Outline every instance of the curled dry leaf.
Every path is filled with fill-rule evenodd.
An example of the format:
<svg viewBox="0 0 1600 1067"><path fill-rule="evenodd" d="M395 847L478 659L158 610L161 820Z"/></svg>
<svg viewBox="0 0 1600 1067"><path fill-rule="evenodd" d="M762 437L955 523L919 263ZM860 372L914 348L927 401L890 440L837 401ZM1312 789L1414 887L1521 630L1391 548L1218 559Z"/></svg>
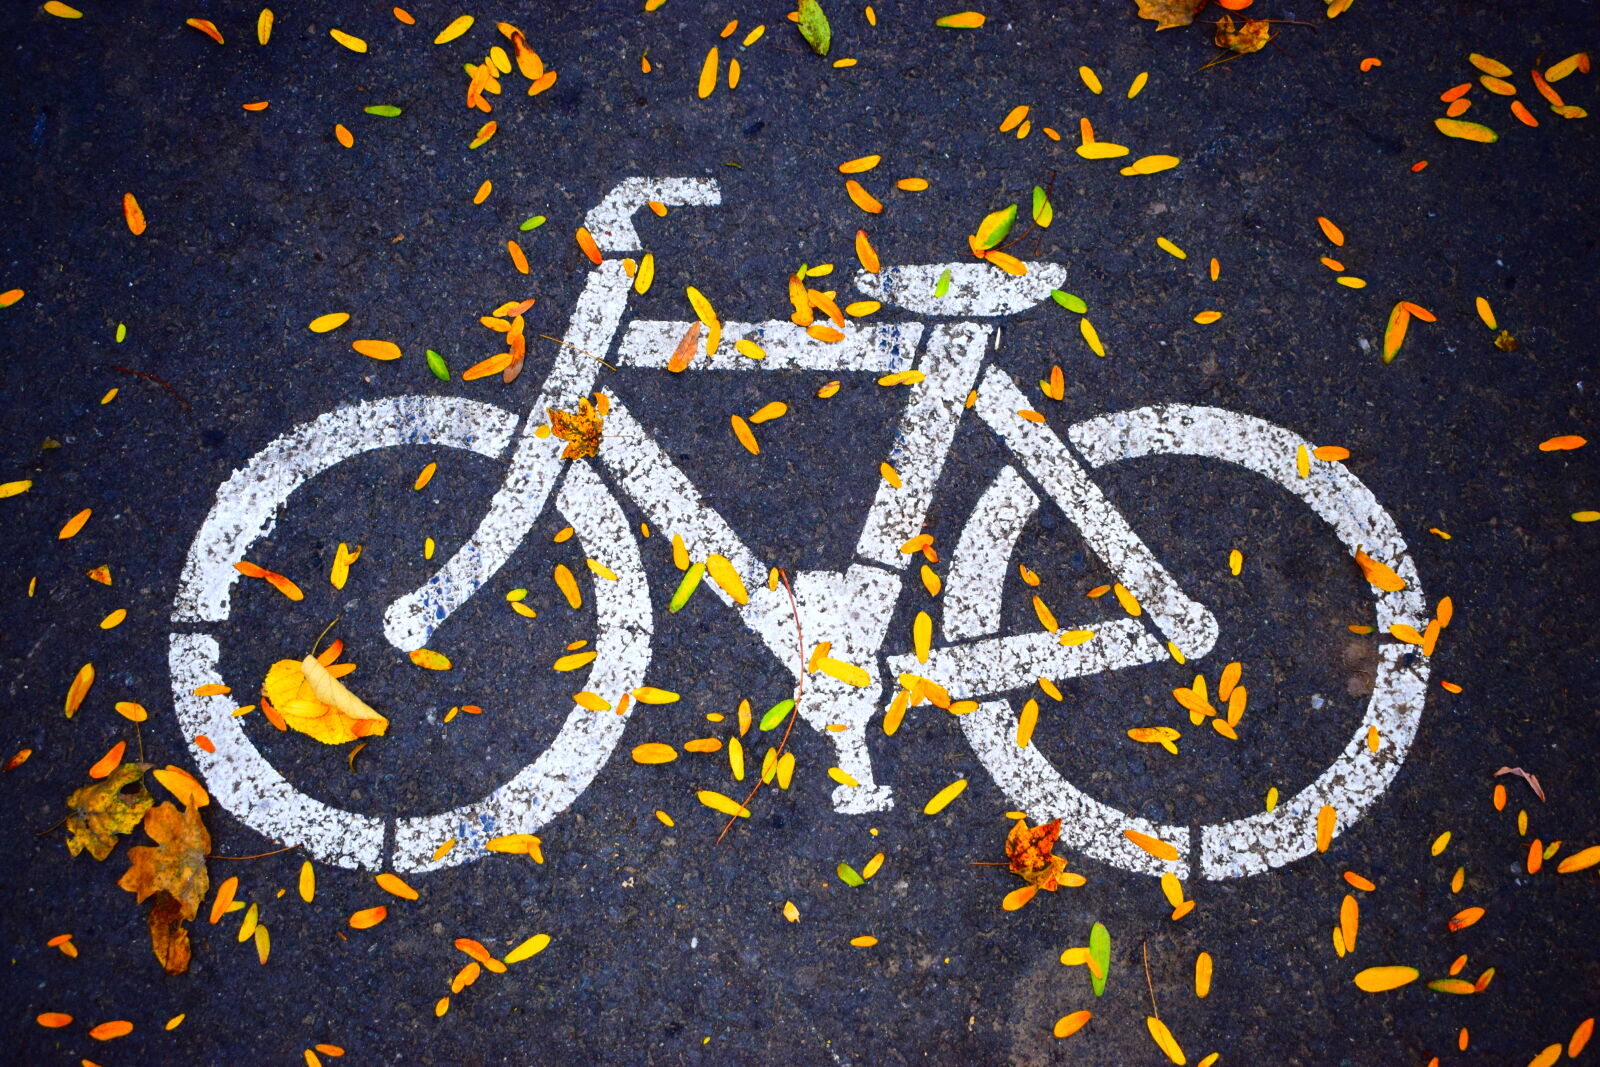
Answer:
<svg viewBox="0 0 1600 1067"><path fill-rule="evenodd" d="M263 694L289 727L326 744L341 744L362 737L385 734L389 721L354 695L311 655L301 661L281 660L273 664L263 684Z"/></svg>
<svg viewBox="0 0 1600 1067"><path fill-rule="evenodd" d="M1541 802L1545 802L1546 798L1537 777L1519 767L1509 767L1503 766L1494 773L1496 777L1507 774L1511 774L1522 778L1530 787Z"/></svg>
<svg viewBox="0 0 1600 1067"><path fill-rule="evenodd" d="M1236 28L1231 15L1222 15L1218 21L1214 37L1214 44L1238 54L1250 54L1261 50L1271 39L1269 20L1244 19Z"/></svg>
<svg viewBox="0 0 1600 1067"><path fill-rule="evenodd" d="M130 865L118 884L142 902L153 895L156 899L147 918L153 951L168 974L182 974L188 969L191 956L190 940L184 922L195 918L209 886L206 858L211 846L210 836L203 825L198 808L163 804L150 809L144 820L145 832L157 843L155 847L141 846L129 850Z"/></svg>

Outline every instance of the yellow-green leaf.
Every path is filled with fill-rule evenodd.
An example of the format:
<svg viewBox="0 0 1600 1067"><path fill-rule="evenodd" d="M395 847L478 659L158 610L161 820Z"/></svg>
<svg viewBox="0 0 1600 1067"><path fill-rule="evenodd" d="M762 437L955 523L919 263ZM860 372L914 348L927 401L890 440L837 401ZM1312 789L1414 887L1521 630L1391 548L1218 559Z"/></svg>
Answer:
<svg viewBox="0 0 1600 1067"><path fill-rule="evenodd" d="M1012 204L1006 208L987 215L980 224L975 235L977 246L986 250L996 247L1008 234L1014 222L1017 212L1017 204Z"/></svg>

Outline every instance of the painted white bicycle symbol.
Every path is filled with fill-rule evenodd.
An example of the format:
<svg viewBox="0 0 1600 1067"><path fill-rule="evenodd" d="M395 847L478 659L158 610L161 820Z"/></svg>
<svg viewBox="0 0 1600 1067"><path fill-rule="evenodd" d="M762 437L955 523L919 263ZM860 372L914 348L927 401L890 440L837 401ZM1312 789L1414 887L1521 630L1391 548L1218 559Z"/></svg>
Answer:
<svg viewBox="0 0 1600 1067"><path fill-rule="evenodd" d="M844 340L825 344L786 320L724 324L725 345L747 337L766 350L765 360L696 357L690 370L872 372L918 371L888 461L901 475L901 488L880 484L848 569L797 573L792 586L808 642L831 642L833 657L869 670L865 687L810 673L799 714L835 746L837 766L858 783L833 791L838 813L867 813L891 806L891 789L874 778L866 727L886 699L884 679L913 672L980 706L958 720L974 752L1013 805L1039 820L1061 817L1064 845L1137 873L1224 878L1262 872L1313 852L1318 811L1331 804L1342 830L1357 821L1393 780L1416 734L1425 697L1427 663L1396 642L1379 644L1375 686L1362 722L1330 767L1274 810L1193 830L1131 816L1085 795L1031 746L1016 745L1017 711L1008 697L1041 677L1073 678L1167 660L1169 641L1192 660L1206 655L1220 632L1212 613L1188 597L1091 479L1092 469L1145 456L1180 455L1218 459L1254 471L1306 502L1352 554L1360 547L1405 578L1403 591L1375 594L1377 631L1426 625L1424 596L1398 527L1343 464L1318 462L1306 478L1296 472L1297 449L1311 442L1260 419L1217 408L1165 404L1090 418L1060 434L1018 414L1032 407L1013 379L984 360L996 318L1025 311L1065 281L1061 266L1034 262L1020 278L971 262L887 268L855 279L868 296L935 321L846 326ZM421 588L390 605L385 634L400 651L418 649L509 560L549 503L574 527L584 551L617 576L594 584L598 655L582 690L617 695L641 686L652 655L653 611L638 546L622 506L594 469L597 464L663 536L680 535L692 559L725 556L751 591L745 605L706 583L797 677L794 615L787 593L768 589L765 568L613 393L600 453L591 461L561 461L562 442L537 433L549 408L571 409L595 388L603 355L619 368L662 368L691 323L623 319L630 280L619 257L606 259L590 273L543 391L524 417L483 400L404 396L356 404L321 415L272 441L223 484L188 556L172 614L170 662L178 719L208 786L221 805L260 833L343 867L417 872L479 859L492 836L535 832L572 804L610 758L628 718L573 707L548 750L486 796L450 811L388 820L328 806L294 787L255 749L227 696L194 696L198 686L222 682L215 631L229 621L236 570L297 487L368 450L422 445L462 449L508 463L505 479L472 537ZM1091 622L1092 641L1065 646L1049 631L1001 634L1001 592L1017 539L1040 505L1042 490L1143 608L1143 616ZM950 557L943 597L942 640L926 659L880 656L910 558L900 548L920 532L969 395L976 390L975 414L996 433L1013 458L981 495ZM721 194L714 180L624 179L586 218L586 227L608 258L641 250L633 215L650 200L673 206L716 206ZM1123 836L1130 828L1175 846L1176 861L1159 861ZM439 862L432 855L450 837L459 844ZM933 296L945 270L952 280L944 297Z"/></svg>

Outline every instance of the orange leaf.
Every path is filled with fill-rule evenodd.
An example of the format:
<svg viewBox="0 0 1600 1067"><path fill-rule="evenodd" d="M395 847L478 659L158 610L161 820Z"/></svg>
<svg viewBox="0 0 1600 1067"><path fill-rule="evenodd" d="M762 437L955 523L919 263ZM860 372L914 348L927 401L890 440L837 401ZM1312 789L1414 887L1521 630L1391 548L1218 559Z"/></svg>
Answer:
<svg viewBox="0 0 1600 1067"><path fill-rule="evenodd" d="M667 371L674 373L680 373L688 367L697 353L703 324L697 320L690 327L678 344L667 363Z"/></svg>
<svg viewBox="0 0 1600 1067"><path fill-rule="evenodd" d="M93 509L85 508L70 518L64 525L58 534L58 540L65 540L70 539L80 532L91 516Z"/></svg>
<svg viewBox="0 0 1600 1067"><path fill-rule="evenodd" d="M126 741L119 741L89 769L88 773L91 778L96 780L105 778L120 765L127 746Z"/></svg>
<svg viewBox="0 0 1600 1067"><path fill-rule="evenodd" d="M209 916L209 922L214 925L218 923L234 900L239 883L238 876L229 876L220 886L214 899Z"/></svg>
<svg viewBox="0 0 1600 1067"><path fill-rule="evenodd" d="M402 353L398 345L389 341L374 339L362 339L352 342L352 348L359 353L373 359L383 361L391 361L401 358Z"/></svg>
<svg viewBox="0 0 1600 1067"><path fill-rule="evenodd" d="M402 899L415 900L419 899L418 892L398 876L391 873L385 872L376 876L376 881L380 888Z"/></svg>
<svg viewBox="0 0 1600 1067"><path fill-rule="evenodd" d="M875 274L879 272L881 264L878 254L872 246L864 229L858 229L855 240L856 253L864 269L869 272Z"/></svg>
<svg viewBox="0 0 1600 1067"><path fill-rule="evenodd" d="M586 227L579 227L575 234L577 243L586 256L596 265L600 265L602 261L602 255L593 237Z"/></svg>
<svg viewBox="0 0 1600 1067"><path fill-rule="evenodd" d="M80 708L95 680L95 669L92 663L86 663L78 671L73 681L70 685L65 701L65 717L70 719Z"/></svg>
<svg viewBox="0 0 1600 1067"><path fill-rule="evenodd" d="M350 915L349 924L352 928L360 930L368 929L377 925L387 918L387 908L382 905L360 910Z"/></svg>
<svg viewBox="0 0 1600 1067"><path fill-rule="evenodd" d="M1126 829L1122 832L1128 840L1157 859L1171 862L1179 859L1178 851L1172 844L1132 829Z"/></svg>
<svg viewBox="0 0 1600 1067"><path fill-rule="evenodd" d="M463 372L462 378L465 382L495 375L507 369L515 358L511 352L497 354L481 361Z"/></svg>
<svg viewBox="0 0 1600 1067"><path fill-rule="evenodd" d="M127 225L132 234L136 236L140 235L146 230L146 218L133 193L127 191L123 198L123 209Z"/></svg>
<svg viewBox="0 0 1600 1067"><path fill-rule="evenodd" d="M1019 909L1029 902L1038 891L1038 887L1033 885L1024 885L1007 893L1002 902L1002 908L1006 911L1014 911Z"/></svg>
<svg viewBox="0 0 1600 1067"><path fill-rule="evenodd" d="M853 179L846 181L846 191L853 203L864 212L875 214L883 212L883 205L869 193L865 189L861 184Z"/></svg>
<svg viewBox="0 0 1600 1067"><path fill-rule="evenodd" d="M209 20L198 18L187 18L185 24L203 33L219 44L224 44L224 38L216 26Z"/></svg>
<svg viewBox="0 0 1600 1067"><path fill-rule="evenodd" d="M99 1024L89 1030L89 1037L99 1041L106 1041L121 1037L131 1033L134 1028L131 1022L124 1020L114 1020Z"/></svg>
<svg viewBox="0 0 1600 1067"><path fill-rule="evenodd" d="M1385 592L1397 592L1406 589L1406 582L1391 568L1367 555L1364 551L1358 550L1355 554L1355 562L1371 585Z"/></svg>
<svg viewBox="0 0 1600 1067"><path fill-rule="evenodd" d="M1382 358L1385 363L1392 362L1404 341L1411 316L1404 301L1394 304L1385 329Z"/></svg>

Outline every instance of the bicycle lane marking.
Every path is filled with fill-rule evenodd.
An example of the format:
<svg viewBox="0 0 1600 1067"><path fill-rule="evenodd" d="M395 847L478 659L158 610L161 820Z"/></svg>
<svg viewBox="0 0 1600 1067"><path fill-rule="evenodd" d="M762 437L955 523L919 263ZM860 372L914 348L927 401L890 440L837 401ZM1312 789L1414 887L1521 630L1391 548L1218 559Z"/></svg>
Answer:
<svg viewBox="0 0 1600 1067"><path fill-rule="evenodd" d="M782 666L799 678L795 607L810 647L826 639L834 643L834 655L874 672L881 639L901 586L896 576L876 567L855 564L843 573L801 572L792 576L793 606L786 591L768 588L765 568L718 512L704 504L696 487L637 421L621 400L612 396L609 420L614 431L602 439L600 458L616 483L620 484L663 537L681 536L690 559L702 561L714 553L728 559L746 587L749 602L740 606L717 582L706 582L721 601L737 610L745 626L757 635ZM834 789L835 810L849 814L883 810L891 805L889 790L876 784L866 743L866 725L875 712L881 678L862 691L819 675L809 675L806 699L799 702L800 717L822 732L831 724L845 725L845 731L823 733L835 746L839 767L860 784Z"/></svg>
<svg viewBox="0 0 1600 1067"><path fill-rule="evenodd" d="M997 633L1001 627L1003 587L1017 540L1039 507L1039 500L1013 466L1006 466L982 495L962 531L945 578L942 628L946 641L962 641Z"/></svg>
<svg viewBox="0 0 1600 1067"><path fill-rule="evenodd" d="M231 612L231 590L240 576L232 564L246 558L252 544L272 531L282 504L309 479L344 460L371 449L424 442L464 449L492 459L503 454L514 432L517 417L493 405L456 398L401 397L357 404L321 415L270 442L220 486L214 504L190 548L172 613L173 625L184 629L225 622ZM384 821L325 805L295 788L260 754L233 713L239 703L230 695L194 696L194 690L205 684L226 684L219 671L220 646L214 637L202 631L172 633L168 650L176 716L184 738L208 788L221 805L247 825L275 841L300 845L323 862L377 870L382 864ZM202 735L211 741L210 751L195 741Z"/></svg>
<svg viewBox="0 0 1600 1067"><path fill-rule="evenodd" d="M385 613L385 632L392 646L407 652L424 646L441 624L496 574L515 551L545 504L561 467L560 442L530 432L550 408L568 408L590 391L620 327L632 283L620 259L606 259L593 268L575 304L565 333L508 470L507 478L475 532L420 588L397 599ZM680 206L716 206L721 204L720 186L711 179L678 177L636 177L623 178L585 217L585 226L600 248L612 254L642 247L632 216L649 202Z"/></svg>
<svg viewBox="0 0 1600 1067"><path fill-rule="evenodd" d="M574 803L607 762L631 715L592 711L574 704L554 741L536 760L482 799L440 814L396 820L392 867L399 872L423 872L481 859L489 839L506 834L535 832ZM618 502L588 463L572 463L563 480L555 502L563 518L574 527L581 551L610 569L617 578L593 581L597 627L594 648L598 657L581 687L612 702L643 684L651 656L652 610L638 543ZM453 838L457 845L441 859L432 858L439 847Z"/></svg>
<svg viewBox="0 0 1600 1067"><path fill-rule="evenodd" d="M601 365L590 353L607 351L623 316L631 283L618 260L610 260L590 272L567 329L565 343L561 344L507 467L506 478L474 532L420 588L395 600L384 613L384 630L391 644L404 652L424 647L438 628L483 585L488 583L519 547L546 502L563 465L563 442L553 437L540 438L530 431L545 420L547 408L570 408L592 387Z"/></svg>
<svg viewBox="0 0 1600 1067"><path fill-rule="evenodd" d="M1384 635L1398 622L1423 630L1427 603L1402 533L1368 488L1340 462L1316 461L1305 479L1295 470L1298 448L1313 449L1312 443L1281 427L1231 411L1183 405L1161 405L1089 419L1069 429L1069 437L1093 467L1154 454L1188 455L1222 460L1253 470L1298 496L1330 526L1351 554L1361 547L1394 568L1406 583L1404 590L1375 594L1377 631ZM1392 783L1419 729L1429 672L1426 659L1418 654L1409 665L1407 645L1379 644L1379 666L1365 717L1338 757L1316 780L1274 810L1203 828L1201 870L1205 877L1217 879L1264 873L1315 851L1315 821L1324 804L1336 809L1339 833L1363 817ZM1377 731L1380 743L1375 753L1367 746L1369 728Z"/></svg>
<svg viewBox="0 0 1600 1067"><path fill-rule="evenodd" d="M1174 405L1106 416L1079 424L1068 433L1093 466L1145 455L1179 454L1221 459L1255 471L1300 496L1331 526L1352 553L1358 545L1368 545L1407 579L1407 590L1377 597L1377 618L1385 630L1396 621L1418 626L1424 599L1400 533L1367 488L1340 464L1319 464L1311 478L1300 479L1295 469L1296 448L1311 445L1288 431L1234 412ZM1271 812L1203 828L1199 873L1214 879L1266 872L1308 854L1315 849L1315 819L1322 805L1336 808L1340 831L1360 818L1392 781L1416 733L1425 696L1426 664L1403 665L1404 646L1381 645L1379 675L1364 720L1344 750L1316 781ZM1130 853L1122 831L1130 828L1150 833L1148 825L1084 796L1033 748L1019 749L1014 744L1016 717L1008 702L987 702L962 725L980 758L1006 793L1037 817L1064 816L1063 837L1089 854L1137 871L1188 870L1189 831L1183 827L1160 827L1154 835L1179 848L1179 865L1160 864L1141 852ZM1120 657L1108 648L1104 665L1076 664L1069 656L1114 635L1101 623L1095 642L1058 651L1047 633L1020 652L1015 636L945 649L942 662L932 656L923 671L957 686L970 681L973 693L996 692L1029 682L1036 667L1070 676L1167 658L1149 633L1141 634L1153 647L1142 652L1133 644ZM1030 470L1053 460L1045 451L1027 455L1037 438L1021 438L1013 447ZM1377 753L1367 748L1368 726L1377 729L1380 743Z"/></svg>

